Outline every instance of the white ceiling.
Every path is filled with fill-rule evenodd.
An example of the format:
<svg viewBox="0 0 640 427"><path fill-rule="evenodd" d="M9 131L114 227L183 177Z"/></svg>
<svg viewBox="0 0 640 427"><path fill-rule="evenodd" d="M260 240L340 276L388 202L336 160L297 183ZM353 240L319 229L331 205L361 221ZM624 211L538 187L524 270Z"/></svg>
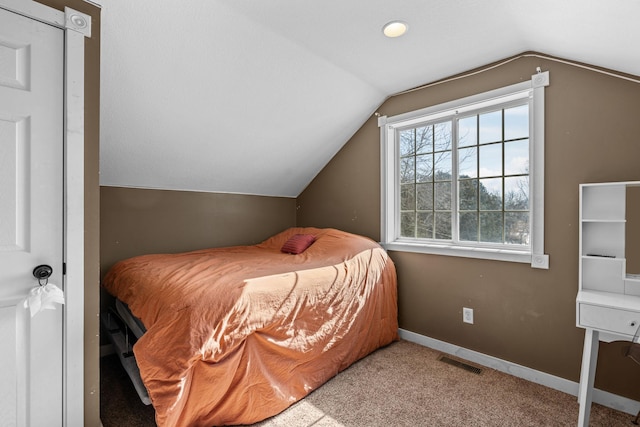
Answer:
<svg viewBox="0 0 640 427"><path fill-rule="evenodd" d="M640 0L333 0L315 1L293 0L102 0L101 185L236 193L296 197L386 98L393 94L529 50L640 75L640 24ZM396 18L409 23L409 33L398 39L386 39L381 32L382 25Z"/></svg>

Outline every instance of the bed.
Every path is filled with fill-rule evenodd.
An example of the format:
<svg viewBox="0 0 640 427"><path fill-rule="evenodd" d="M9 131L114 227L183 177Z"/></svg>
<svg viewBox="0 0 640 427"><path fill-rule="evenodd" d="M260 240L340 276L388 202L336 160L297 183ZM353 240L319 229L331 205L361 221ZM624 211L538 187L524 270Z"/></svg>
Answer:
<svg viewBox="0 0 640 427"><path fill-rule="evenodd" d="M176 254L143 255L118 262L105 275L102 284L107 291L123 303L142 324L143 333L132 348L137 366L156 413L158 426L211 426L255 423L279 413L361 358L398 339L396 276L394 264L383 249L371 239L334 229L290 228L256 245L208 249Z"/></svg>

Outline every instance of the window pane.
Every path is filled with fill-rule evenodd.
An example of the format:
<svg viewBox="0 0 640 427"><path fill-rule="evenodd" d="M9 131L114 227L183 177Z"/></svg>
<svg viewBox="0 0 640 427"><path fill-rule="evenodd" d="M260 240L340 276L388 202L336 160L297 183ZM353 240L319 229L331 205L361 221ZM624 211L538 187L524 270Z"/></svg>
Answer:
<svg viewBox="0 0 640 427"><path fill-rule="evenodd" d="M529 139L516 141L508 142L504 143L505 159L505 175L524 174L529 174Z"/></svg>
<svg viewBox="0 0 640 427"><path fill-rule="evenodd" d="M433 130L432 126L424 126L416 129L416 153L420 154L423 153L428 153L433 151Z"/></svg>
<svg viewBox="0 0 640 427"><path fill-rule="evenodd" d="M400 131L400 155L403 156L413 155L415 152L415 137L414 129L410 129L406 130Z"/></svg>
<svg viewBox="0 0 640 427"><path fill-rule="evenodd" d="M428 154L426 155L421 155L416 157L416 182L433 182L433 169L432 162L433 154Z"/></svg>
<svg viewBox="0 0 640 427"><path fill-rule="evenodd" d="M401 184L401 198L400 202L401 206L401 210L415 210L416 205L415 204L415 184Z"/></svg>
<svg viewBox="0 0 640 427"><path fill-rule="evenodd" d="M451 211L451 182L439 182L435 184L435 210L444 210Z"/></svg>
<svg viewBox="0 0 640 427"><path fill-rule="evenodd" d="M459 182L459 209L462 211L469 210L478 211L478 198L477 191L478 181L474 179L472 180L463 180Z"/></svg>
<svg viewBox="0 0 640 427"><path fill-rule="evenodd" d="M529 210L529 176L519 176L517 177L509 177L505 178L505 210L515 210L524 211Z"/></svg>
<svg viewBox="0 0 640 427"><path fill-rule="evenodd" d="M458 147L463 147L477 144L477 116L473 116L458 120Z"/></svg>
<svg viewBox="0 0 640 427"><path fill-rule="evenodd" d="M520 138L528 138L529 134L529 118L528 105L524 105L503 110L504 111L504 124L505 140L508 140Z"/></svg>
<svg viewBox="0 0 640 427"><path fill-rule="evenodd" d="M434 151L438 151L451 150L452 134L451 122L447 120L447 122L435 124L434 127Z"/></svg>
<svg viewBox="0 0 640 427"><path fill-rule="evenodd" d="M458 176L461 178L473 178L477 177L477 147L472 147L468 148L465 148L458 150L458 159L459 167Z"/></svg>
<svg viewBox="0 0 640 427"><path fill-rule="evenodd" d="M480 212L480 241L490 243L503 243L503 221L501 212Z"/></svg>
<svg viewBox="0 0 640 427"><path fill-rule="evenodd" d="M403 183L415 182L415 157L400 158L400 182Z"/></svg>
<svg viewBox="0 0 640 427"><path fill-rule="evenodd" d="M417 215L417 233L416 237L421 238L433 238L433 233L434 227L433 222L434 218L434 214L430 212L419 212Z"/></svg>
<svg viewBox="0 0 640 427"><path fill-rule="evenodd" d="M435 239L444 239L449 240L452 238L451 227L451 212L435 212Z"/></svg>
<svg viewBox="0 0 640 427"><path fill-rule="evenodd" d="M415 237L416 232L415 219L415 212L402 212L401 215L401 237Z"/></svg>
<svg viewBox="0 0 640 427"><path fill-rule="evenodd" d="M533 139L533 102L538 91L525 90L529 85L517 85L518 91L508 92L508 96L495 98L492 93L478 95L479 104L471 105L466 98L448 104L440 111L429 109L427 114L422 110L389 118L383 133L384 176L394 180L383 185L393 187L383 202L385 238L392 242L395 236L404 237L398 241L398 249L415 250L414 244L403 246L403 242L411 240L425 245L420 251L439 253L445 251L427 243L436 240L448 247L451 243L467 256L474 256L473 248L494 247L498 249L514 249L533 244L531 216L536 213L530 171L531 153L538 149L539 142ZM525 256L505 251L511 260L525 261ZM502 258L502 255L477 255L481 258ZM386 212L392 207L396 207L392 213Z"/></svg>
<svg viewBox="0 0 640 427"><path fill-rule="evenodd" d="M445 152L435 153L434 155L435 181L451 180L452 176L452 156L450 151Z"/></svg>
<svg viewBox="0 0 640 427"><path fill-rule="evenodd" d="M529 214L524 212L514 212L512 213L505 213L505 243L521 245L529 245L530 241L530 233Z"/></svg>
<svg viewBox="0 0 640 427"><path fill-rule="evenodd" d="M502 210L502 178L494 178L492 179L481 179L480 182L479 194L480 198L480 210Z"/></svg>
<svg viewBox="0 0 640 427"><path fill-rule="evenodd" d="M502 141L502 110L483 114L479 116L479 144Z"/></svg>
<svg viewBox="0 0 640 427"><path fill-rule="evenodd" d="M490 145L479 146L479 171L480 177L498 176L502 176L502 144L490 144Z"/></svg>
<svg viewBox="0 0 640 427"><path fill-rule="evenodd" d="M433 210L433 184L430 183L426 184L416 184L417 198L417 210Z"/></svg>
<svg viewBox="0 0 640 427"><path fill-rule="evenodd" d="M459 238L463 241L478 241L478 212L464 212L466 213L460 213Z"/></svg>

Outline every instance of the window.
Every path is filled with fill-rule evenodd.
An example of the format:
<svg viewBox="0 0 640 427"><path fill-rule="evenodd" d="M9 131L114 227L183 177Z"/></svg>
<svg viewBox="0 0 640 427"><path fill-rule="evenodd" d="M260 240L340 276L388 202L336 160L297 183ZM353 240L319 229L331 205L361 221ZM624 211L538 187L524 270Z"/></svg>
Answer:
<svg viewBox="0 0 640 427"><path fill-rule="evenodd" d="M534 75L530 81L425 109L392 117L381 117L383 211L382 240L387 249L433 253L531 263L535 267L548 268L548 257L543 253L544 87L548 85L548 72Z"/></svg>

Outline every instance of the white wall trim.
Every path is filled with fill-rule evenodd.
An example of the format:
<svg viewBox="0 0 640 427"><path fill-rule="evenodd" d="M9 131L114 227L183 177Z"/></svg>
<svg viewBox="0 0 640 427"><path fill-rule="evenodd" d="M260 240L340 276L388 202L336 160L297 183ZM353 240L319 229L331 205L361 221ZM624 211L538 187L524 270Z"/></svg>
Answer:
<svg viewBox="0 0 640 427"><path fill-rule="evenodd" d="M150 186L111 184L106 184L100 183L100 187L119 188L125 189L144 190L164 191L171 192L185 192L209 194L215 194L245 196L257 197L274 198L291 199L295 200L298 196L275 195L271 195L252 193L247 193L223 191L213 191L197 189L181 188L167 188Z"/></svg>
<svg viewBox="0 0 640 427"><path fill-rule="evenodd" d="M384 249L399 251L527 263L533 268L549 269L549 257L544 251L544 92L549 83L549 71L542 72L538 67L538 73L533 75L530 80L416 110L398 114L391 117L379 116L381 155L381 238ZM529 106L529 159L531 238L530 247L521 248L516 245L461 241L454 225L450 239L442 240L404 237L400 236L400 211L399 130L439 120L455 123L460 114L474 114L492 108L526 104ZM457 194L456 148L452 150L453 166L452 194ZM458 222L457 206L455 202L452 207L452 226ZM455 139L455 124L452 124L453 134Z"/></svg>
<svg viewBox="0 0 640 427"><path fill-rule="evenodd" d="M63 425L68 426L84 425L84 420L84 289L85 285L84 252L84 182L85 178L84 157L85 150L84 121L84 100L85 38L91 37L91 17L66 7L65 12L65 151L64 157L65 169L64 181L65 187L65 252L64 256L66 266L64 319L63 364Z"/></svg>
<svg viewBox="0 0 640 427"><path fill-rule="evenodd" d="M64 28L65 24L65 15L59 11L36 1L28 0L2 0L1 7L24 16L38 21L47 23L60 28Z"/></svg>
<svg viewBox="0 0 640 427"><path fill-rule="evenodd" d="M577 397L579 384L575 382L494 357L406 330L399 329L400 338L441 352L446 353L495 370L573 395ZM640 402L602 390L594 389L593 401L604 406L630 414L635 416L640 409Z"/></svg>

